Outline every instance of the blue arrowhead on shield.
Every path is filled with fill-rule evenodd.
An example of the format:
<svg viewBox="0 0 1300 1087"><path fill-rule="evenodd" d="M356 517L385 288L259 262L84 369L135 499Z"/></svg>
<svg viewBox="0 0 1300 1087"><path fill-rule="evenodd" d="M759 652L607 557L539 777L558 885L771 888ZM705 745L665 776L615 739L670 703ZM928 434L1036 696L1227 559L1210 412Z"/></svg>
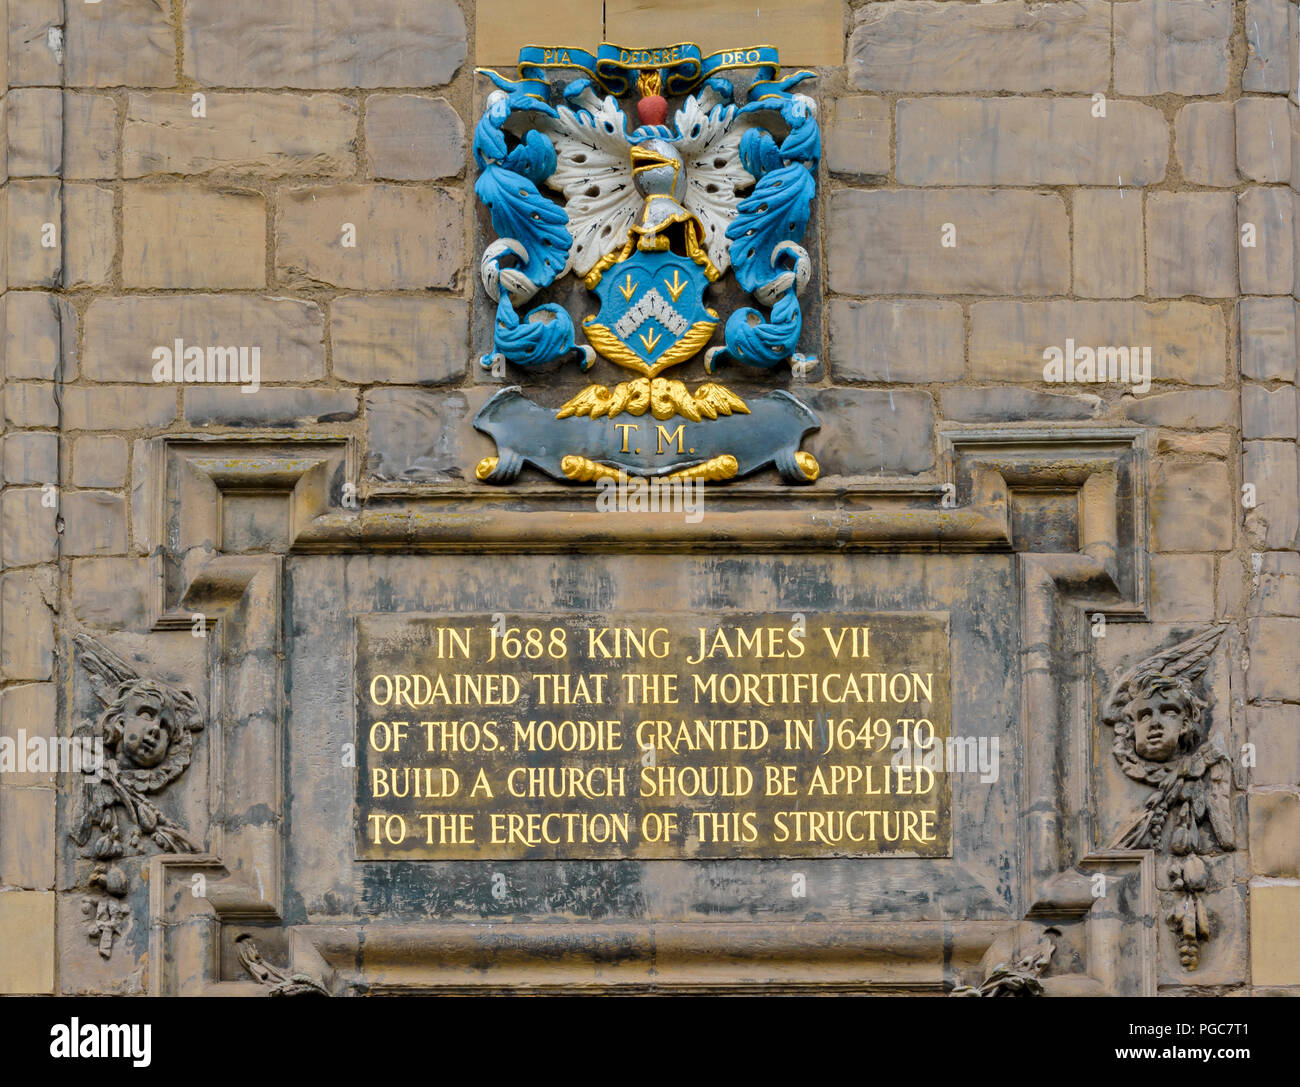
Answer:
<svg viewBox="0 0 1300 1087"><path fill-rule="evenodd" d="M704 353L709 374L728 361L759 368L807 367L809 360L795 351L802 324L797 296L809 282L810 258L798 243L808 222L820 145L812 100L790 90L810 72L780 78L776 52L766 47L703 57L695 45L636 51L605 44L596 58L579 50L528 48L522 52L517 81L487 71L497 85L475 133L474 152L481 174L475 187L501 240L487 247L480 267L484 287L497 304L493 351L482 359L485 368L532 367L572 358L588 369L600 356L634 375L616 385L590 384L557 410L535 404L517 386L501 390L480 410L473 424L497 442L497 456L481 460L475 475L490 484L512 481L527 463L556 478L581 481L637 476L724 481L773 465L787 482L811 483L820 472L815 458L798 447L820 423L806 405L784 391L747 401L715 380L692 389L663 373ZM569 272L582 278L601 304L580 326L587 343L579 344L570 314L554 303L519 312L540 290ZM707 347L722 321L705 300L706 289L733 268L741 286L771 313L743 307L726 322L724 346ZM563 87L564 104L553 105L545 68L575 68L585 75ZM641 125L631 130L615 98L631 90L630 72L636 72ZM735 102L733 84L719 74L730 67L756 70L744 102ZM663 89L686 96L670 125ZM540 192L539 183L564 194L563 208ZM764 126L775 121L783 135L780 144Z"/></svg>

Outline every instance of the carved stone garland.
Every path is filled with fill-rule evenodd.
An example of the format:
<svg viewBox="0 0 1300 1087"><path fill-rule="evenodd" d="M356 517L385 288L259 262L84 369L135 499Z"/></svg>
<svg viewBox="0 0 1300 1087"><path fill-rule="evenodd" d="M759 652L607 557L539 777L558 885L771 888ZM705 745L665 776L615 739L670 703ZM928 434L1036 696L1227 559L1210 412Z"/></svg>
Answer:
<svg viewBox="0 0 1300 1087"><path fill-rule="evenodd" d="M82 903L88 934L103 958L110 959L115 939L125 932L131 909L124 900L130 888L130 879L118 859L155 852L192 853L201 851L186 830L165 816L152 799L182 775L192 760L195 733L205 726L194 694L145 677L102 644L80 633L73 640L103 709L96 721L82 723L73 736L102 754L84 770L70 837L96 865L87 881L89 893Z"/></svg>
<svg viewBox="0 0 1300 1087"><path fill-rule="evenodd" d="M977 987L966 985L955 987L949 995L963 997L1032 997L1045 995L1041 979L1057 948L1051 936L1061 934L1057 928L1047 928L1041 942L1030 949L1013 963L1000 962L993 967L983 983Z"/></svg>
<svg viewBox="0 0 1300 1087"><path fill-rule="evenodd" d="M1199 965L1200 945L1210 937L1209 916L1201 897L1209 887L1209 873L1202 856L1236 849L1236 836L1232 806L1232 760L1211 741L1207 704L1195 688L1226 628L1220 624L1145 659L1121 677L1110 692L1103 719L1114 731L1113 753L1125 775L1153 788L1142 809L1131 815L1111 843L1114 848L1153 849L1164 862L1172 886L1180 897L1165 919L1177 938L1180 962L1189 971Z"/></svg>
<svg viewBox="0 0 1300 1087"><path fill-rule="evenodd" d="M270 996L329 996L328 992L324 986L309 974L299 972L290 974L264 960L250 933L244 933L236 938L235 943L239 960L245 971L256 981L267 988Z"/></svg>

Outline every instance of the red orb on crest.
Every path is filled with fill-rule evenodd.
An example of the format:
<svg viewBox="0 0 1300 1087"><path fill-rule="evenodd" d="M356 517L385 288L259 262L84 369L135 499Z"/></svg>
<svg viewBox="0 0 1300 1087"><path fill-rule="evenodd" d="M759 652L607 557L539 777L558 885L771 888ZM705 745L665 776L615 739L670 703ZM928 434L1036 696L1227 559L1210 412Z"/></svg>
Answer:
<svg viewBox="0 0 1300 1087"><path fill-rule="evenodd" d="M663 96L655 94L642 97L637 103L637 112L643 125L662 125L666 122L668 111L668 103Z"/></svg>

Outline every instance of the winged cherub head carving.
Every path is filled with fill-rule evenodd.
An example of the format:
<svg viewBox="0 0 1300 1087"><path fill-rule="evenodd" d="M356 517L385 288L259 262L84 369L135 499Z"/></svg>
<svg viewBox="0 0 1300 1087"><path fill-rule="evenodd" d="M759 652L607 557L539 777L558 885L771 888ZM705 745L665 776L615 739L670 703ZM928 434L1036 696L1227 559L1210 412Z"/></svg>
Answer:
<svg viewBox="0 0 1300 1087"><path fill-rule="evenodd" d="M1214 625L1191 638L1142 660L1119 679L1110 694L1102 721L1114 730L1113 754L1126 776L1154 788L1143 808L1125 823L1113 844L1125 848L1165 847L1178 854L1236 848L1231 803L1231 760L1209 740L1207 702L1198 695L1193 685L1203 674L1226 628Z"/></svg>
<svg viewBox="0 0 1300 1087"><path fill-rule="evenodd" d="M1124 706L1122 712L1131 734L1134 753L1140 758L1151 762L1166 763L1179 752L1192 752L1201 741L1200 729L1206 705L1184 680L1158 673L1144 673L1135 677L1129 686L1134 695Z"/></svg>
<svg viewBox="0 0 1300 1087"><path fill-rule="evenodd" d="M194 734L204 728L203 715L193 694L142 675L105 646L79 633L74 639L103 710L96 721L81 729L102 742L110 757L86 779L79 823L72 835L79 844L86 844L97 827L95 853L102 858L121 854L129 841L144 834L166 851L191 851L195 848L182 829L171 823L148 798L181 776L193 760Z"/></svg>

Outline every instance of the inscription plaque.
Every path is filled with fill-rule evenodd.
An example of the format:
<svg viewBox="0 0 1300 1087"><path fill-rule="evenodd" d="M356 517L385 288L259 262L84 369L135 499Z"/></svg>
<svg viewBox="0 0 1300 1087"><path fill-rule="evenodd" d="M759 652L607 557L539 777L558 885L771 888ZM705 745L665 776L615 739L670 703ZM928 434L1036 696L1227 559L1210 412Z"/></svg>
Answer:
<svg viewBox="0 0 1300 1087"><path fill-rule="evenodd" d="M944 613L798 615L716 612L705 621L686 613L611 615L368 615L356 619L357 847L360 859L489 859L744 858L950 855L950 787L943 759L951 724L948 620Z"/></svg>

